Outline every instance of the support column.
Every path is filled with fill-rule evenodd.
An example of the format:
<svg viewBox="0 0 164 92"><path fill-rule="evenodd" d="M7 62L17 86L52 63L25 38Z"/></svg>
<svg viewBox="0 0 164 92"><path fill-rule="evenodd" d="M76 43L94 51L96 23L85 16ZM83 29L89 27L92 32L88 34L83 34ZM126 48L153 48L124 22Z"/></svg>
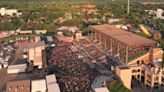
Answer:
<svg viewBox="0 0 164 92"><path fill-rule="evenodd" d="M112 43L113 39L111 37L110 46L110 54L113 54L113 48Z"/></svg>
<svg viewBox="0 0 164 92"><path fill-rule="evenodd" d="M155 78L154 77L156 76L152 75L151 78L151 86L153 89L154 85L154 80Z"/></svg>
<svg viewBox="0 0 164 92"><path fill-rule="evenodd" d="M104 44L106 50L107 48L107 36L105 35L104 34L105 38L105 43Z"/></svg>
<svg viewBox="0 0 164 92"><path fill-rule="evenodd" d="M158 82L159 80L159 86L161 86L162 82L162 69L160 69L159 78Z"/></svg>
<svg viewBox="0 0 164 92"><path fill-rule="evenodd" d="M145 87L147 84L147 71L145 69L145 73L144 77L145 75L144 82Z"/></svg>
<svg viewBox="0 0 164 92"><path fill-rule="evenodd" d="M126 46L126 65L128 62L128 46Z"/></svg>
<svg viewBox="0 0 164 92"><path fill-rule="evenodd" d="M97 32L97 40L99 44L100 41L100 32Z"/></svg>
<svg viewBox="0 0 164 92"><path fill-rule="evenodd" d="M102 34L100 31L100 43L102 43L102 36L101 38Z"/></svg>
<svg viewBox="0 0 164 92"><path fill-rule="evenodd" d="M118 41L117 48L117 52L119 61L120 59L120 51L119 53L120 47L120 43Z"/></svg>
<svg viewBox="0 0 164 92"><path fill-rule="evenodd" d="M93 34L91 29L91 39L93 42Z"/></svg>
<svg viewBox="0 0 164 92"><path fill-rule="evenodd" d="M97 37L97 31L95 29L95 41L97 41L96 35Z"/></svg>
<svg viewBox="0 0 164 92"><path fill-rule="evenodd" d="M88 33L90 40L91 38L91 34L92 34L90 29Z"/></svg>
<svg viewBox="0 0 164 92"><path fill-rule="evenodd" d="M140 76L139 80L141 83L141 77L142 77L140 73L139 77Z"/></svg>

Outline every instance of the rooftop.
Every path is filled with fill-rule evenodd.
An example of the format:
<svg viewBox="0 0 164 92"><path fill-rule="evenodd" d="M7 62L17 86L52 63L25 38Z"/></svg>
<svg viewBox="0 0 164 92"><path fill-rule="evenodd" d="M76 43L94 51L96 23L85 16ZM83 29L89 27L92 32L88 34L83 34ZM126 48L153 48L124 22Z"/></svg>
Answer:
<svg viewBox="0 0 164 92"><path fill-rule="evenodd" d="M101 88L95 88L95 92L110 92L107 87L103 87Z"/></svg>
<svg viewBox="0 0 164 92"><path fill-rule="evenodd" d="M33 48L41 46L45 46L45 42L43 41L42 41L35 43L31 43L26 46L28 48Z"/></svg>
<svg viewBox="0 0 164 92"><path fill-rule="evenodd" d="M42 90L42 91L46 91L46 87L47 89L46 84L46 83L45 79L42 79L38 80L33 80L31 83L32 86L30 87L32 87L31 92L38 92Z"/></svg>
<svg viewBox="0 0 164 92"><path fill-rule="evenodd" d="M120 69L129 69L129 67L127 66L119 66Z"/></svg>
<svg viewBox="0 0 164 92"><path fill-rule="evenodd" d="M129 46L134 46L132 47L137 46L135 47L144 46L151 46L156 44L156 42L147 38L137 35L133 33L129 32L119 29L115 28L114 26L105 24L106 25L98 25L90 26L89 28L92 30L96 30L105 34L125 44Z"/></svg>
<svg viewBox="0 0 164 92"><path fill-rule="evenodd" d="M16 81L12 81L7 83L6 92L30 92L30 80L20 80Z"/></svg>
<svg viewBox="0 0 164 92"><path fill-rule="evenodd" d="M57 80L55 74L50 74L52 75L47 75L46 77L46 81L49 83L53 83L51 82L57 83Z"/></svg>
<svg viewBox="0 0 164 92"><path fill-rule="evenodd" d="M16 65L10 65L8 66L8 70L19 69L17 68L22 69L23 69L27 67L27 65L25 64L18 64Z"/></svg>

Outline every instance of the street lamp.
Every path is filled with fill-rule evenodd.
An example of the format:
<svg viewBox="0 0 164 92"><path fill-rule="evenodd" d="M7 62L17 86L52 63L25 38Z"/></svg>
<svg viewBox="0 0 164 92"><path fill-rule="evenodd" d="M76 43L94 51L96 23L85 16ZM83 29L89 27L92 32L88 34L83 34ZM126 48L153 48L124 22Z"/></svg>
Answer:
<svg viewBox="0 0 164 92"><path fill-rule="evenodd" d="M130 12L130 0L128 0L127 10L127 14L131 13Z"/></svg>

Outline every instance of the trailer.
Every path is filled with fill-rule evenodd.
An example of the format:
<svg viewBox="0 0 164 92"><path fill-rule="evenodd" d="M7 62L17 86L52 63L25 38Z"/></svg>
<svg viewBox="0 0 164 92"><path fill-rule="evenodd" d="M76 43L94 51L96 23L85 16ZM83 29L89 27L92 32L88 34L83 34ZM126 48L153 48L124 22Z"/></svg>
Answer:
<svg viewBox="0 0 164 92"><path fill-rule="evenodd" d="M19 73L25 72L27 67L27 64L20 64L16 65L9 65L7 71L8 74Z"/></svg>

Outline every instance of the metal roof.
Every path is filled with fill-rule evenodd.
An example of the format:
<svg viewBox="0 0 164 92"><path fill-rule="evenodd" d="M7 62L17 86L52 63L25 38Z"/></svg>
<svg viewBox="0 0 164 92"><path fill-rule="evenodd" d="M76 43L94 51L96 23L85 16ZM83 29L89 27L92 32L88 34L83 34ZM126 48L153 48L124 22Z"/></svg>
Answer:
<svg viewBox="0 0 164 92"><path fill-rule="evenodd" d="M60 92L60 89L58 84L56 78L55 74L50 74L52 75L48 75L47 74L46 79L47 84L48 92Z"/></svg>
<svg viewBox="0 0 164 92"><path fill-rule="evenodd" d="M113 38L114 39L115 39L129 46L148 46L155 45L156 43L156 42L145 37L140 36L133 33L129 32L119 29L115 28L114 26L105 24L106 25L96 25L88 27L92 30L95 30L100 32Z"/></svg>

